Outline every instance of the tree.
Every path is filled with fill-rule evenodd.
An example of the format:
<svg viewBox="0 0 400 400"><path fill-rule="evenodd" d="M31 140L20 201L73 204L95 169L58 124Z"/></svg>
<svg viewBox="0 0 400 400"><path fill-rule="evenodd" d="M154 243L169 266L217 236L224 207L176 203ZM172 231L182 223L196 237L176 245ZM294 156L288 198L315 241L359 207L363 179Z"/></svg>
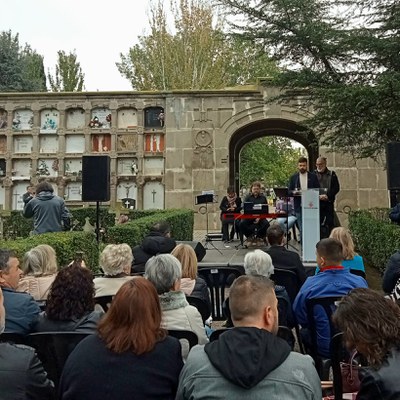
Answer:
<svg viewBox="0 0 400 400"><path fill-rule="evenodd" d="M139 43L133 46L127 55L121 54L121 62L116 64L120 73L130 81L133 88L137 90L205 89L215 89L255 81L256 77L274 74L277 70L259 46L253 45L245 48L241 40L232 36L228 36L223 33L224 21L214 10L210 3L206 0L181 0L171 3L170 12L173 16L173 28L169 30L163 1L151 4L149 23L151 33L138 37Z"/></svg>
<svg viewBox="0 0 400 400"><path fill-rule="evenodd" d="M48 76L49 84L50 82L51 91L56 92L78 92L82 91L84 84L84 74L82 71L80 64L77 60L77 56L74 51L66 55L65 51L60 50L58 53L58 62L55 67L55 73L54 77L50 74L49 70Z"/></svg>
<svg viewBox="0 0 400 400"><path fill-rule="evenodd" d="M274 136L269 136L253 140L245 145L241 151L240 156L240 184L249 187L253 181L261 180L267 188L282 186L287 186L289 176L295 172L298 158L301 154L301 149L292 147L292 143L290 139L284 137Z"/></svg>
<svg viewBox="0 0 400 400"><path fill-rule="evenodd" d="M21 48L18 34L13 35L11 31L4 31L0 33L0 92L19 92L46 91L46 83L44 75L43 57L30 48L26 43L24 49Z"/></svg>
<svg viewBox="0 0 400 400"><path fill-rule="evenodd" d="M245 39L261 42L268 55L282 67L282 73L275 76L271 83L285 89L277 100L284 102L293 102L306 113L314 112L304 123L320 138L321 143L337 150L349 153L356 157L377 157L388 141L400 140L400 33L400 4L394 0L256 0L252 2L245 0L218 0L228 12L236 16L230 28ZM292 101L301 97L302 103Z"/></svg>

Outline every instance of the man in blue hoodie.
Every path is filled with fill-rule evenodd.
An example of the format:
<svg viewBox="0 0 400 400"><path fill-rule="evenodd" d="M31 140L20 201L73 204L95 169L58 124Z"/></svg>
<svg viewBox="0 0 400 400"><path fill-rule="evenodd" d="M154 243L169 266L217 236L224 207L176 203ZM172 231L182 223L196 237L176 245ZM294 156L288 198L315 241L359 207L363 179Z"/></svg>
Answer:
<svg viewBox="0 0 400 400"><path fill-rule="evenodd" d="M310 356L292 352L288 344L282 339L276 336L278 329L278 310L273 281L263 276L255 275L244 275L235 280L230 291L230 307L234 328L228 330L216 340L203 346L197 346L192 349L180 376L180 380L176 399L224 399L237 400L245 398L251 399L288 400L322 399L321 383Z"/></svg>
<svg viewBox="0 0 400 400"><path fill-rule="evenodd" d="M24 205L23 216L27 218L33 218L34 229L33 234L40 234L50 232L58 232L63 230L63 220L68 217L68 213L66 210L64 200L60 197L55 195L52 185L48 181L43 181L36 186L35 195Z"/></svg>

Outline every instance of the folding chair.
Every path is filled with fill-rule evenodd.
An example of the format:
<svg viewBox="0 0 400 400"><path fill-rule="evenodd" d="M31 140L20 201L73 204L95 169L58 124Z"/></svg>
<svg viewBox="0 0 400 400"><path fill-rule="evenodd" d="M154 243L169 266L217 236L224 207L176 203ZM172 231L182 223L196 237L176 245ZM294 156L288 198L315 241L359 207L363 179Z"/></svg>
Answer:
<svg viewBox="0 0 400 400"><path fill-rule="evenodd" d="M199 312L202 317L203 323L210 317L211 313L211 311L207 303L201 299L197 297L191 296L186 296L186 298L189 304L195 307Z"/></svg>
<svg viewBox="0 0 400 400"><path fill-rule="evenodd" d="M185 340L187 341L189 345L189 350L193 347L198 344L198 337L193 331L185 330L168 330L168 335L176 338L180 340Z"/></svg>

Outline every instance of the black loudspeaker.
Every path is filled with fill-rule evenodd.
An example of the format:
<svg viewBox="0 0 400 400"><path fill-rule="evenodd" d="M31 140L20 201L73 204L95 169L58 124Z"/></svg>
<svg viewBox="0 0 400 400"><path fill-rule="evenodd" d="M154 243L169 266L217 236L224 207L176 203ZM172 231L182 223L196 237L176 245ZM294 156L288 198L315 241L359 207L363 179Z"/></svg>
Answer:
<svg viewBox="0 0 400 400"><path fill-rule="evenodd" d="M177 244L187 244L191 246L194 250L196 254L197 260L198 262L202 261L204 257L206 254L206 250L202 244L200 242L196 241L176 241Z"/></svg>
<svg viewBox="0 0 400 400"><path fill-rule="evenodd" d="M391 142L387 144L386 152L387 170L387 178L388 190L400 190L400 142Z"/></svg>
<svg viewBox="0 0 400 400"><path fill-rule="evenodd" d="M110 157L107 155L97 155L93 156L82 156L82 201L89 202L104 202L110 200Z"/></svg>

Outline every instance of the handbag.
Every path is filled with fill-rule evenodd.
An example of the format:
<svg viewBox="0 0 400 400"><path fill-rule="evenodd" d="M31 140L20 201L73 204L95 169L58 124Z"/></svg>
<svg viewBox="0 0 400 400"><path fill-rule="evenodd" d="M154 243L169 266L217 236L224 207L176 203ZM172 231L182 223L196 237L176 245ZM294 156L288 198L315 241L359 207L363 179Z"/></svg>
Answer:
<svg viewBox="0 0 400 400"><path fill-rule="evenodd" d="M350 358L349 363L341 362L340 367L342 379L342 387L343 393L351 393L358 392L360 388L359 370L360 368L358 364L354 363L356 354L357 356L357 351L354 351Z"/></svg>

